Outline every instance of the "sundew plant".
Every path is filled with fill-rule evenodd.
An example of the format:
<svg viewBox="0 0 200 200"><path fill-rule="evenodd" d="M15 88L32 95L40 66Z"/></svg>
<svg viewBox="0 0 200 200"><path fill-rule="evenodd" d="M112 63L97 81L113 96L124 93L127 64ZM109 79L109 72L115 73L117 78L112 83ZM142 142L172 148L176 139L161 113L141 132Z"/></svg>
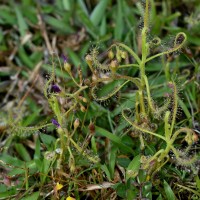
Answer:
<svg viewBox="0 0 200 200"><path fill-rule="evenodd" d="M189 199L200 199L200 183L198 175L199 171L198 162L199 155L195 145L198 141L198 133L179 119L185 117L183 113L184 105L181 92L184 88L185 82L178 76L170 75L170 60L173 56L177 56L184 51L188 36L182 31L170 38L172 43L164 49L162 39L151 34L151 7L152 1L146 0L142 5L143 14L138 39L137 52L124 43L115 42L106 50L101 50L100 45L94 45L85 57L88 68L84 70L81 66L77 68L70 64L70 57L65 55L59 56L53 53L51 57L51 71L43 87L44 97L48 103L51 113L48 117L46 122L39 122L35 125L27 127L20 123L21 115L17 118L9 114L10 121L7 131L9 135L2 150L3 154L0 158L2 166L9 169L10 174L4 177L1 190L5 195L3 199L11 197L6 197L5 186L10 189L9 195L17 199L46 199L126 199L130 200L135 199L182 199L187 193ZM34 137L35 147L32 160L26 150L19 143L14 147L26 158L24 162L7 155L15 140L19 141L29 137ZM149 63L160 63L160 69L165 62L164 77L160 86L163 92L157 99L156 92L157 87L146 72ZM65 75L61 80L56 77L58 68ZM129 101L123 100L128 96ZM160 78L158 74L154 79ZM193 184L188 184L191 179Z"/></svg>

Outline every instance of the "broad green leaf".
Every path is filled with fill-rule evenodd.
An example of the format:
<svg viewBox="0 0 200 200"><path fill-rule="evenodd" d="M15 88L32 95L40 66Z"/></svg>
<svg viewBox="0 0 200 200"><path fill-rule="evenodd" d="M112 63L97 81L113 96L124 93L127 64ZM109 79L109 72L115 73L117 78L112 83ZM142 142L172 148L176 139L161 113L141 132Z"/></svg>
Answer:
<svg viewBox="0 0 200 200"><path fill-rule="evenodd" d="M126 180L130 179L128 178L133 178L137 176L140 166L140 161L141 155L136 155L138 156L135 156L131 162L130 161L128 168L127 166L126 175Z"/></svg>
<svg viewBox="0 0 200 200"><path fill-rule="evenodd" d="M0 198L3 199L10 199L11 196L15 194L16 194L17 191L16 190L17 188L16 187L12 187L8 190L7 186L5 191L1 191L1 188L0 191ZM0 184L0 189L3 185L4 184Z"/></svg>
<svg viewBox="0 0 200 200"><path fill-rule="evenodd" d="M138 192L137 190L133 190L133 188L129 189L126 191L126 196L127 200L131 200L136 199Z"/></svg>
<svg viewBox="0 0 200 200"><path fill-rule="evenodd" d="M176 198L169 184L164 180L164 188L167 199L168 200L175 200Z"/></svg>
<svg viewBox="0 0 200 200"><path fill-rule="evenodd" d="M141 184L145 182L146 180L146 178L147 174L145 170L141 169L139 169L139 171L137 179L139 184Z"/></svg>
<svg viewBox="0 0 200 200"><path fill-rule="evenodd" d="M35 192L30 195L28 195L20 200L37 200L39 198L40 192L38 191L39 192Z"/></svg>
<svg viewBox="0 0 200 200"><path fill-rule="evenodd" d="M40 134L40 137L43 143L47 146L49 146L55 143L56 140L53 136L49 135L42 133L44 134Z"/></svg>
<svg viewBox="0 0 200 200"><path fill-rule="evenodd" d="M123 183L118 183L120 184L116 184L114 187L117 193L117 195L123 198L127 197L126 196L126 192L127 188L125 184Z"/></svg>

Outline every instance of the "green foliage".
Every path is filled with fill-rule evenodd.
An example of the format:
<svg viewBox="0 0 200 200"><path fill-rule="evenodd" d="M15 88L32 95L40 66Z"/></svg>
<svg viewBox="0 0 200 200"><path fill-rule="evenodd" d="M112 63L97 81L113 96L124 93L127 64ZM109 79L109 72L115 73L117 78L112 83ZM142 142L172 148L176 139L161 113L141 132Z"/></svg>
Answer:
<svg viewBox="0 0 200 200"><path fill-rule="evenodd" d="M185 18L185 22L192 26L192 33L184 28L173 29L173 25L181 16L180 12L171 13L173 5L163 1L161 5L152 0L138 1L134 7L130 1L109 1L105 0L97 1L69 1L62 0L53 2L53 5L47 3L41 4L30 1L23 1L19 3L10 3L11 8L7 4L0 7L0 25L13 27L16 23L20 29L14 29L12 35L1 30L0 37L1 49L9 49L13 44L7 42L5 38L16 38L15 45L19 44L10 58L1 61L12 66L14 70L0 71L0 76L3 77L17 71L22 80L17 82L19 92L28 86L28 90L21 96L9 89L8 94L17 99L10 106L6 103L9 113L6 123L2 125L1 148L0 162L2 166L3 173L1 177L0 198L37 199L70 199L70 195L76 199L111 199L182 199L187 192L188 199L200 198L198 170L198 125L195 129L195 121L199 121L199 84L198 80L199 66L195 58L198 53L197 47L195 55L190 55L190 51L185 48L187 40L193 44L198 45L198 37L192 37L193 33L198 35L198 24L193 16ZM49 73L41 87L36 84L38 73L40 67ZM51 64L41 64L44 42L51 56ZM141 30L136 30L138 14L142 14ZM61 60L52 50L59 51L68 55ZM170 37L168 47L165 43L168 32L174 33ZM95 41L89 53L90 40ZM3 103L7 102L9 98L5 97ZM184 56L177 56L184 51ZM180 106L183 111L180 117ZM22 66L19 70L15 65ZM3 82L1 87L7 84ZM111 46L106 49L107 44ZM183 94L186 98L182 99Z"/></svg>

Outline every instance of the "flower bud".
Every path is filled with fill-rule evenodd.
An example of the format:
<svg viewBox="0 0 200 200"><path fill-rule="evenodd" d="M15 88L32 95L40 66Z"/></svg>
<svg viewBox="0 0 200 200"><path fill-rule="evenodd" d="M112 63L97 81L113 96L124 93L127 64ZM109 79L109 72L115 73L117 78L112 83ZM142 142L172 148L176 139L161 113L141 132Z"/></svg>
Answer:
<svg viewBox="0 0 200 200"><path fill-rule="evenodd" d="M197 134L195 133L194 133L192 138L194 142L197 142L199 139Z"/></svg>
<svg viewBox="0 0 200 200"><path fill-rule="evenodd" d="M61 90L58 85L54 84L53 84L51 88L51 91L55 93L60 93L61 91Z"/></svg>
<svg viewBox="0 0 200 200"><path fill-rule="evenodd" d="M121 58L126 59L127 57L127 53L125 51L121 51Z"/></svg>
<svg viewBox="0 0 200 200"><path fill-rule="evenodd" d="M54 124L58 129L60 126L60 124L56 121L58 120L53 119L51 120L52 124Z"/></svg>
<svg viewBox="0 0 200 200"><path fill-rule="evenodd" d="M112 60L110 64L110 70L113 72L111 73L115 73L117 71L118 65L118 64L117 60Z"/></svg>
<svg viewBox="0 0 200 200"><path fill-rule="evenodd" d="M86 109L85 107L81 105L81 107L80 108L83 113L84 111L85 113Z"/></svg>
<svg viewBox="0 0 200 200"><path fill-rule="evenodd" d="M121 54L121 50L117 49L116 57L118 62L120 63L122 59Z"/></svg>
<svg viewBox="0 0 200 200"><path fill-rule="evenodd" d="M111 61L114 57L114 54L112 50L111 49L108 53L108 57Z"/></svg>
<svg viewBox="0 0 200 200"><path fill-rule="evenodd" d="M85 79L84 82L85 85L89 86L91 83L92 82L88 79Z"/></svg>
<svg viewBox="0 0 200 200"><path fill-rule="evenodd" d="M83 96L82 101L85 103L87 103L87 99L84 97Z"/></svg>
<svg viewBox="0 0 200 200"><path fill-rule="evenodd" d="M79 96L79 99L83 101L85 103L87 103L87 99L85 97Z"/></svg>
<svg viewBox="0 0 200 200"><path fill-rule="evenodd" d="M76 121L75 119L73 126L74 124L74 129L77 129L80 124L80 122L78 118L76 118Z"/></svg>
<svg viewBox="0 0 200 200"><path fill-rule="evenodd" d="M93 74L92 77L92 81L96 81L98 78L99 77L95 74Z"/></svg>
<svg viewBox="0 0 200 200"><path fill-rule="evenodd" d="M65 63L64 64L64 68L69 74L71 71L71 65L67 62Z"/></svg>
<svg viewBox="0 0 200 200"><path fill-rule="evenodd" d="M92 64L92 59L91 55L88 54L85 58L87 64L90 65Z"/></svg>

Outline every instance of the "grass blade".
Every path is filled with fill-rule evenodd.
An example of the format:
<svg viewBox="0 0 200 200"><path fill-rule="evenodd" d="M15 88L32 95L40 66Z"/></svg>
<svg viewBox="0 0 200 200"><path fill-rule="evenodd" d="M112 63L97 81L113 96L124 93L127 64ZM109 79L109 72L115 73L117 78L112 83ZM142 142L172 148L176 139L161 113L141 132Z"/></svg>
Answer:
<svg viewBox="0 0 200 200"><path fill-rule="evenodd" d="M92 22L95 26L97 26L105 15L106 8L109 2L109 0L102 0L100 1L99 1L98 5L96 5L95 9L93 11L90 16L90 18Z"/></svg>

